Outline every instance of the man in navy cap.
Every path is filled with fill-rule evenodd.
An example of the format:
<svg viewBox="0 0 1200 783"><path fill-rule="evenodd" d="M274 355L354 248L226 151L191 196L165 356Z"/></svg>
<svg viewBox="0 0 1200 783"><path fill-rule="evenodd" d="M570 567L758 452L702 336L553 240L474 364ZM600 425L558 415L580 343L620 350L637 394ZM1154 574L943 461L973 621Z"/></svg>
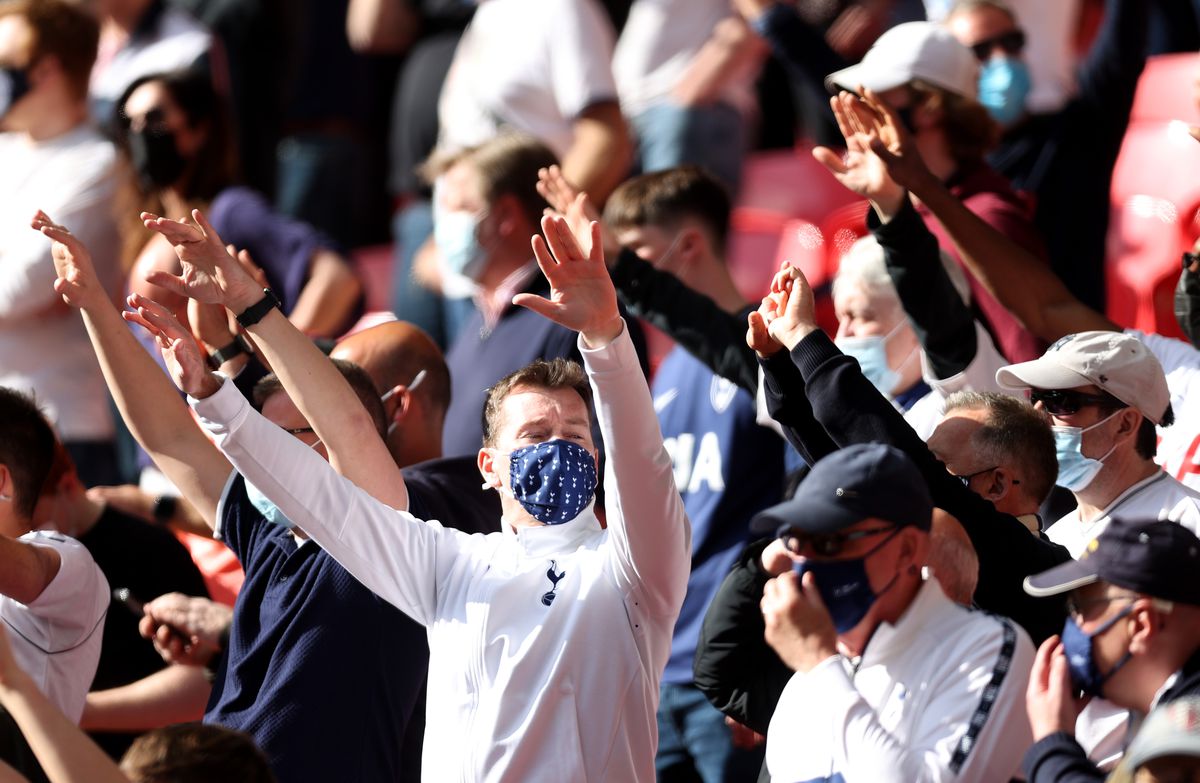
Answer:
<svg viewBox="0 0 1200 783"><path fill-rule="evenodd" d="M1018 756L1029 744L1031 733L1020 703L1034 651L1025 633L1010 620L965 609L948 600L935 580L924 578L933 506L925 483L915 464L898 449L880 444L858 444L834 453L817 463L792 499L760 513L751 529L777 531L778 539L763 551L760 566L775 578L766 583L762 603L767 642L794 672L779 700L768 731L767 766L775 780L911 780L953 777L961 781L1008 781L1016 770Z"/></svg>
<svg viewBox="0 0 1200 783"><path fill-rule="evenodd" d="M1131 521L1115 519L1086 549L1080 558L1026 579L1025 590L1036 597L1069 593L1070 612L1061 637L1051 637L1039 649L1031 676L1027 705L1036 743L1025 756L1024 767L1030 783L1100 781L1106 776L1089 761L1073 734L1082 701L1079 694L1104 698L1131 711L1134 725L1154 707L1200 691L1200 539L1180 524L1168 521Z"/></svg>

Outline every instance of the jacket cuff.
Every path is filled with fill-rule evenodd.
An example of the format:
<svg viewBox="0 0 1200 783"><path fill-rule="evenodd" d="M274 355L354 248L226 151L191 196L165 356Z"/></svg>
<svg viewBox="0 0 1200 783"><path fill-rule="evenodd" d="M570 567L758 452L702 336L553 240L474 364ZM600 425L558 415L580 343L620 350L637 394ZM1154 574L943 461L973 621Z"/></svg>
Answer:
<svg viewBox="0 0 1200 783"><path fill-rule="evenodd" d="M792 361L800 371L803 378L807 382L810 376L825 362L843 355L824 331L817 329L803 339L792 349L791 354Z"/></svg>
<svg viewBox="0 0 1200 783"><path fill-rule="evenodd" d="M1025 753L1021 767L1030 783L1036 783L1039 769L1042 765L1053 757L1061 755L1074 756L1086 761L1086 754L1073 735L1066 732L1055 732L1034 743Z"/></svg>
<svg viewBox="0 0 1200 783"><path fill-rule="evenodd" d="M582 334L577 337L577 345L589 375L616 371L630 365L641 368L626 324L622 318L622 329L608 344L597 348L589 348L585 346Z"/></svg>
<svg viewBox="0 0 1200 783"><path fill-rule="evenodd" d="M234 383L225 378L220 388L212 395L203 399L198 399L188 396L187 400L200 419L201 425L208 431L215 434L220 434L231 431L239 420L245 417L250 409L249 403L239 391Z"/></svg>

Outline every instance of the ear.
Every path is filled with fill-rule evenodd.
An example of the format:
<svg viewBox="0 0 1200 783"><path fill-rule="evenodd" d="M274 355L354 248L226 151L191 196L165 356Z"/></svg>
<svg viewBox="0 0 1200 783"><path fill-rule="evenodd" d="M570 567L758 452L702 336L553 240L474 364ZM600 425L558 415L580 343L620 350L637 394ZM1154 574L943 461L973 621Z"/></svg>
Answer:
<svg viewBox="0 0 1200 783"><path fill-rule="evenodd" d="M994 503L996 503L1004 499L1013 489L1014 480L1008 469L1000 467L994 470L991 475L991 479L985 487L983 492L983 496Z"/></svg>
<svg viewBox="0 0 1200 783"><path fill-rule="evenodd" d="M1135 602L1134 607L1126 621L1130 636L1130 645L1129 649L1132 654L1146 654L1154 643L1154 639L1165 629L1165 615L1155 608L1151 599L1141 598Z"/></svg>
<svg viewBox="0 0 1200 783"><path fill-rule="evenodd" d="M496 232L501 237L507 240L519 232L524 242L528 243L529 230L522 218L522 210L516 197L511 194L503 194L491 206L488 211Z"/></svg>
<svg viewBox="0 0 1200 783"><path fill-rule="evenodd" d="M0 463L0 502L12 502L14 497L14 487L11 473L5 464Z"/></svg>
<svg viewBox="0 0 1200 783"><path fill-rule="evenodd" d="M926 564L928 552L928 542L929 538L928 534L923 535L916 527L908 526L899 533L900 545L897 567L897 571L919 569Z"/></svg>
<svg viewBox="0 0 1200 783"><path fill-rule="evenodd" d="M1121 411L1117 419L1119 426L1114 436L1117 439L1123 440L1136 437L1143 419L1143 415L1138 411L1130 406Z"/></svg>
<svg viewBox="0 0 1200 783"><path fill-rule="evenodd" d="M487 485L497 490L502 487L502 482L497 469L497 461L494 456L492 448L484 447L479 450L477 457L477 466L482 477Z"/></svg>
<svg viewBox="0 0 1200 783"><path fill-rule="evenodd" d="M394 401L394 406L391 412L387 417L390 423L400 424L410 413L414 404L414 396L410 394L407 386L402 383L393 387L385 396L390 396L389 403Z"/></svg>
<svg viewBox="0 0 1200 783"><path fill-rule="evenodd" d="M695 226L690 226L683 229L679 238L679 243L676 251L685 264L694 264L702 256L706 240L699 228Z"/></svg>

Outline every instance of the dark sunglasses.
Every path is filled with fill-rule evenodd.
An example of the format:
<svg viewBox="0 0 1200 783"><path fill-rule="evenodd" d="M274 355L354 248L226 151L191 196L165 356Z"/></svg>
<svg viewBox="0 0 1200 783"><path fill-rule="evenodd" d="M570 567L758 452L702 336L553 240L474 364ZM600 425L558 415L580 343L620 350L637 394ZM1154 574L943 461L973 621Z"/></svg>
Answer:
<svg viewBox="0 0 1200 783"><path fill-rule="evenodd" d="M981 470L968 474L951 474L956 478L960 480L964 487L969 487L971 480L977 476L997 470L1001 466L997 465L986 469ZM1020 481L1015 478L1010 480L1012 485L1019 485Z"/></svg>
<svg viewBox="0 0 1200 783"><path fill-rule="evenodd" d="M1041 403L1045 411L1053 416L1066 416L1076 414L1084 407L1090 405L1096 405L1111 408L1122 408L1126 405L1109 394L1094 395L1070 390L1059 390L1031 389L1029 397L1031 404L1035 405Z"/></svg>
<svg viewBox="0 0 1200 783"><path fill-rule="evenodd" d="M843 533L815 534L801 533L788 526L779 528L778 535L784 542L786 548L795 555L804 555L806 549L822 557L834 557L840 554L848 543L882 533L899 531L898 526L890 525Z"/></svg>
<svg viewBox="0 0 1200 783"><path fill-rule="evenodd" d="M989 59L994 49L998 46L1008 55L1016 55L1022 53L1027 41L1025 32L1019 29L1015 29L991 38L980 41L969 47L979 61L983 62Z"/></svg>

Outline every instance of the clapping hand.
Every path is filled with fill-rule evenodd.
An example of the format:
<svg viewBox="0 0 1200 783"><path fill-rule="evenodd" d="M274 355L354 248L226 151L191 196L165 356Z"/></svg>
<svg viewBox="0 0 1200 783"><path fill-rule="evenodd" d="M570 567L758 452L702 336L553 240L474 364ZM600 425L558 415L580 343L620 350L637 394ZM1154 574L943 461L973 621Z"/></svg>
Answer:
<svg viewBox="0 0 1200 783"><path fill-rule="evenodd" d="M595 222L590 223L591 237L589 252L585 253L575 239L565 218L547 215L542 218L542 229L546 239L539 235L532 236L532 245L535 257L551 288L549 298L527 293L517 294L512 301L581 334L586 345L593 348L603 347L620 334L624 324L618 312L616 292L605 265L599 225Z"/></svg>
<svg viewBox="0 0 1200 783"><path fill-rule="evenodd" d="M128 296L128 304L133 309L121 312L124 318L145 328L152 336L167 365L167 369L178 388L196 398L208 397L218 389L221 383L210 372L205 359L193 335L185 329L168 309L160 304L138 294Z"/></svg>
<svg viewBox="0 0 1200 783"><path fill-rule="evenodd" d="M783 662L795 671L805 673L837 653L837 634L829 614L816 587L814 575L810 572L805 574L802 581L793 571L789 570L767 582L760 605L763 613L766 640Z"/></svg>
<svg viewBox="0 0 1200 783"><path fill-rule="evenodd" d="M194 222L186 219L175 221L144 212L141 216L146 227L163 235L173 246L182 266L182 275L176 275L163 271L156 271L147 276L147 281L177 294L211 304L221 304L237 314L262 299L262 288L245 267L227 248L200 210L192 210Z"/></svg>
<svg viewBox="0 0 1200 783"><path fill-rule="evenodd" d="M58 278L54 284L54 289L69 306L83 309L100 306L111 307L112 303L107 292L98 278L88 248L65 227L55 223L45 212L39 210L31 221L31 227L52 240L52 258Z"/></svg>

